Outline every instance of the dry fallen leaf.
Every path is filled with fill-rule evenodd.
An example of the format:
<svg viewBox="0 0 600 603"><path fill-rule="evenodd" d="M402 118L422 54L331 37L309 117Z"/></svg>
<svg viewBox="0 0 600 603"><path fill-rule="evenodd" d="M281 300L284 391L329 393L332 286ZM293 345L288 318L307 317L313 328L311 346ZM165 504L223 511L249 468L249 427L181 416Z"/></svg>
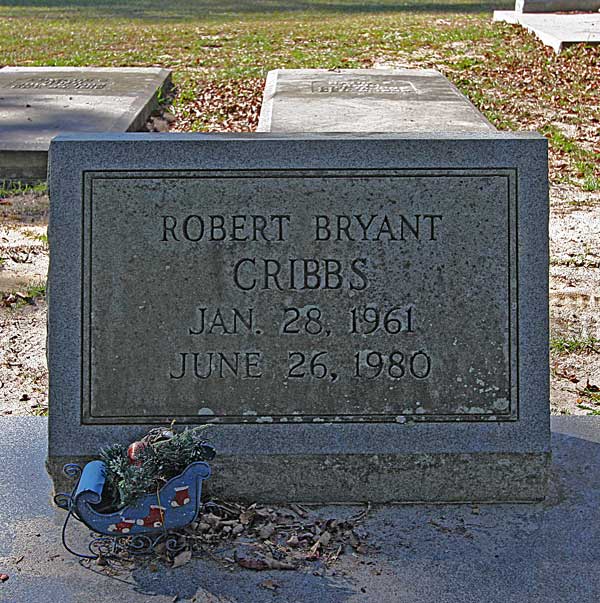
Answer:
<svg viewBox="0 0 600 603"><path fill-rule="evenodd" d="M258 553L249 554L239 549L234 552L234 558L238 565L245 568L259 571L275 569L276 570L294 570L298 568L295 565L291 563L281 561L264 556Z"/></svg>
<svg viewBox="0 0 600 603"><path fill-rule="evenodd" d="M586 384L586 388L584 388L590 392L595 392L593 393L600 392L600 387L594 384L591 384L588 377Z"/></svg>
<svg viewBox="0 0 600 603"><path fill-rule="evenodd" d="M188 131L201 125L203 130L210 131L233 131L238 132L255 130L257 126L264 85L264 78L251 78L247 79L218 81L202 81L198 83L194 100L187 103L183 108L175 107L175 120L172 124L173 131Z"/></svg>
<svg viewBox="0 0 600 603"><path fill-rule="evenodd" d="M275 531L275 529L273 525L272 524L268 524L264 526L259 530L258 534L261 539L266 540L272 536Z"/></svg>
<svg viewBox="0 0 600 603"><path fill-rule="evenodd" d="M295 503L290 503L290 507L299 517L303 518L303 519L307 517L307 513L306 512L302 507Z"/></svg>
<svg viewBox="0 0 600 603"><path fill-rule="evenodd" d="M256 514L255 510L251 508L249 508L249 509L241 513L239 517L240 522L244 525L248 525L252 523Z"/></svg>
<svg viewBox="0 0 600 603"><path fill-rule="evenodd" d="M213 528L217 526L220 523L221 519L217 516L211 513L208 514L203 516L203 522L208 524L209 526Z"/></svg>
<svg viewBox="0 0 600 603"><path fill-rule="evenodd" d="M259 586L266 589L274 591L281 586L278 583L273 580L269 579L267 579L260 583Z"/></svg>
<svg viewBox="0 0 600 603"><path fill-rule="evenodd" d="M185 550L175 556L173 563L172 568L180 567L188 563L192 558L192 550Z"/></svg>
<svg viewBox="0 0 600 603"><path fill-rule="evenodd" d="M314 544L309 550L308 554L307 555L307 559L312 560L319 558L320 554L319 555L319 550L321 546L321 545L318 539Z"/></svg>
<svg viewBox="0 0 600 603"><path fill-rule="evenodd" d="M320 536L318 540L318 543L324 548L328 546L330 542L332 537L330 533L328 531L324 531Z"/></svg>

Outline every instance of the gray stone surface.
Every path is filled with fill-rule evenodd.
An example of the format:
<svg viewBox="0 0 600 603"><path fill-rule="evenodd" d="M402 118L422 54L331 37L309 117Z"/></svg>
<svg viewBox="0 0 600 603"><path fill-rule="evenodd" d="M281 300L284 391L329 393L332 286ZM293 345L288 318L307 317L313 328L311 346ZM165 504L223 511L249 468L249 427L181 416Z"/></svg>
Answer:
<svg viewBox="0 0 600 603"><path fill-rule="evenodd" d="M548 458L547 171L545 138L530 134L439 134L434 135L297 135L66 136L54 140L51 149L50 280L49 284L50 470L71 457L87 457L111 441L128 442L152 424L178 419L178 423L214 423L214 441L221 452L211 492L262 500L529 500L543 498ZM343 232L316 237L315 214L338 224L338 216L379 216L363 242L357 223ZM373 311L363 315L352 334L352 308L376 308L389 322L370 334ZM419 236L401 231L400 216L440 216L420 226ZM310 258L319 275L307 278L299 261L292 283L289 258ZM207 379L207 353L224 354L230 365L216 365ZM231 327L233 307L246 319L253 308L252 327ZM222 215L224 227L209 230L210 215ZM248 217L261 216L268 226L256 232ZM202 334L200 308L211 308ZM229 327L218 326L217 307ZM271 216L289 216L274 225ZM281 276L265 280L265 271Z"/></svg>
<svg viewBox="0 0 600 603"><path fill-rule="evenodd" d="M371 69L324 70L320 69L286 69L269 71L264 91L258 130L264 132L424 132L432 131L473 132L488 132L496 130L459 90L437 71L408 69L391 70Z"/></svg>
<svg viewBox="0 0 600 603"><path fill-rule="evenodd" d="M516 0L515 9L517 12L532 13L548 13L566 11L596 11L600 10L600 0Z"/></svg>
<svg viewBox="0 0 600 603"><path fill-rule="evenodd" d="M150 113L157 105L157 94L171 85L169 70L157 68L6 67L0 69L0 181L5 180L37 181L46 179L47 153L51 138L62 132L121 132L142 130Z"/></svg>
<svg viewBox="0 0 600 603"><path fill-rule="evenodd" d="M266 603L275 600L290 603L321 601L325 603L494 603L597 603L600 597L600 417L552 417L552 462L548 496L544 503L529 504L382 506L373 508L364 525L369 545L366 555L345 554L328 570L320 562L312 563L295 572L253 572L222 564L207 556L174 571L161 567L156 573L142 566L115 579L86 569L60 547L60 531L65 513L50 506L51 484L43 469L46 446L46 418L0 418L0 457L4 471L0 491L0 573L7 573L10 580L0 585L0 600L10 603L29 603L42 600L47 603L103 603L110 601L129 603L172 603L177 595L180 602L224 603ZM69 543L80 551L85 549L86 530L75 524L68 532ZM358 512L358 507L337 507L320 508L323 517L347 517ZM259 585L269 578L280 586L275 593ZM227 546L217 553L217 559L232 555Z"/></svg>
<svg viewBox="0 0 600 603"><path fill-rule="evenodd" d="M522 13L514 11L494 11L494 20L514 24L519 24L536 35L544 44L551 47L558 53L566 46L578 43L596 44L600 43L600 14L544 14Z"/></svg>
<svg viewBox="0 0 600 603"><path fill-rule="evenodd" d="M245 423L509 420L517 418L517 385L516 181L509 169L424 172L419 169L397 172L350 172L343 176L319 172L228 171L176 174L165 172L135 174L96 172L85 176L83 243L84 250L83 347L84 351L83 418L86 424L160 422L173 417L189 422L205 415L215 422ZM437 299L460 300L442 305Z"/></svg>

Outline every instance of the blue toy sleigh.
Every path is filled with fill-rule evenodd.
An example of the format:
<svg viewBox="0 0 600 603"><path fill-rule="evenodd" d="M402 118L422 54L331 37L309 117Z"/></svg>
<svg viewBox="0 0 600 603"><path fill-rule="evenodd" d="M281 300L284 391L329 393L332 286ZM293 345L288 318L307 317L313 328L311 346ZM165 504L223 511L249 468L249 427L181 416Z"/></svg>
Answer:
<svg viewBox="0 0 600 603"><path fill-rule="evenodd" d="M85 465L83 470L77 465L66 465L63 470L67 475L74 478L81 474L78 483L71 494L58 494L55 498L55 503L69 512L63 530L63 543L69 551L81 557L94 558L106 553L107 544L111 543L112 548L120 542L126 541L129 552L146 552L152 549L168 531L182 528L193 522L199 514L201 507L202 482L209 477L211 472L208 464L204 462L194 462L187 466L185 471L169 480L157 493L143 496L133 504L112 513L101 513L94 507L100 503L105 480L105 464L101 461L93 461ZM94 555L81 555L71 550L65 542L65 533L68 520L71 516L84 524L93 532L105 537L96 537L90 545L90 550ZM167 539L167 549L174 543Z"/></svg>

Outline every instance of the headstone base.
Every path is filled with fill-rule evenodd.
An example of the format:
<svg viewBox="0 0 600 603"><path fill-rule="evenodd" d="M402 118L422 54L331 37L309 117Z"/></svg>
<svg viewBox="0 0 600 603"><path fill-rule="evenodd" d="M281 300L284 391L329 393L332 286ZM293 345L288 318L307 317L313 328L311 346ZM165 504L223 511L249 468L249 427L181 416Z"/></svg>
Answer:
<svg viewBox="0 0 600 603"><path fill-rule="evenodd" d="M446 503L485 502L532 502L545 499L547 473L551 460L550 452L534 453L405 454L311 455L290 456L282 453L269 455L220 455L211 463L212 477L203 487L210 497L250 502L273 503L303 502L308 503L325 503L369 501L375 503ZM74 462L83 465L94 457L53 457L47 461L47 468L53 480L57 492L70 490L74 484L61 473L64 464Z"/></svg>

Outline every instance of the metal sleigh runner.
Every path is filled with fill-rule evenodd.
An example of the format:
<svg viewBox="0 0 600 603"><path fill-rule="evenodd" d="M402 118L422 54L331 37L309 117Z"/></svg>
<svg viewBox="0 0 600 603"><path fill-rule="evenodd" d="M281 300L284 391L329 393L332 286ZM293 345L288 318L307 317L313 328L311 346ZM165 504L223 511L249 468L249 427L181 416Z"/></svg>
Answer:
<svg viewBox="0 0 600 603"><path fill-rule="evenodd" d="M209 465L201 461L189 463L183 472L170 479L154 494L147 494L139 498L133 503L117 511L106 513L99 510L106 477L106 464L101 461L91 461L83 469L77 464L65 464L63 471L69 477L79 479L71 494L63 493L57 494L54 499L56 505L68 511L62 531L63 546L71 553L85 559L96 559L121 553L140 554L152 552L159 543L164 543L167 552L175 553L180 547L178 536L169 534L169 530L181 529L193 522L198 517L201 507L202 482L212 474ZM71 517L82 523L92 531L92 539L88 547L90 554L80 554L71 549L66 542L66 528Z"/></svg>

